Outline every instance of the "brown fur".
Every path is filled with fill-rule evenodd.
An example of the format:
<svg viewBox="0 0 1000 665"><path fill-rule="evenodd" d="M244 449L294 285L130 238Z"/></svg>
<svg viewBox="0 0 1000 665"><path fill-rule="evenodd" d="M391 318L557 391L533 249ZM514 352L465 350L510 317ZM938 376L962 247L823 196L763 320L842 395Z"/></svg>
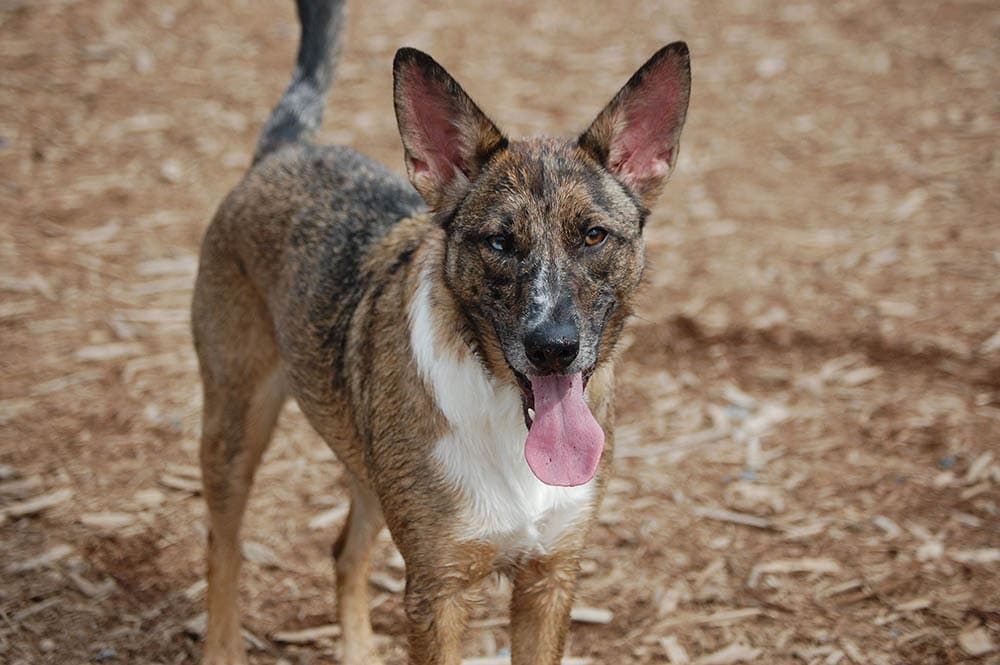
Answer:
<svg viewBox="0 0 1000 665"><path fill-rule="evenodd" d="M205 236L193 307L193 328L204 388L201 460L209 516L207 665L234 665L245 662L236 601L240 561L239 532L253 477L284 401L290 395L347 468L353 496L349 517L333 549L344 664L365 665L377 662L368 615L367 581L372 543L386 523L406 563L406 607L410 665L459 664L471 588L496 571L512 577L511 627L513 665L554 665L563 652L578 569L578 558L608 478L613 448L613 349L642 273L644 201L619 183L609 165L580 142L545 139L509 143L442 69L420 53L403 51L397 59L397 109L412 181L432 209L426 210L407 185L362 156L345 149L320 148L294 141L263 155L220 208ZM459 538L465 495L447 481L431 450L453 428L415 365L410 340L410 305L422 280L429 280L436 337L451 356L478 364L497 384L518 385L517 372L526 372L520 340L531 312L529 287L540 273L551 274L581 327L581 363L590 363L587 400L607 439L591 510L545 551L502 551L496 544ZM458 127L450 155L456 168L435 169L434 145L411 132L429 99L433 111L457 116L441 127ZM517 256L493 254L482 238L508 233L517 244ZM582 245L582 234L596 224L610 231L608 242L595 250Z"/></svg>

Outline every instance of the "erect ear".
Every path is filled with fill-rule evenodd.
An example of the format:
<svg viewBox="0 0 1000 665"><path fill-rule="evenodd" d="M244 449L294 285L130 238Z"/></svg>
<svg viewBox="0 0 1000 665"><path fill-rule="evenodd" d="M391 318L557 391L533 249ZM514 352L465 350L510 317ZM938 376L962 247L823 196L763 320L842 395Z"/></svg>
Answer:
<svg viewBox="0 0 1000 665"><path fill-rule="evenodd" d="M579 140L579 145L612 173L647 205L651 204L674 168L678 153L680 135L685 119L690 93L690 60L687 45L682 42L675 42L659 50L638 70L599 115Z"/></svg>
<svg viewBox="0 0 1000 665"><path fill-rule="evenodd" d="M496 152L506 147L507 140L450 75L427 54L413 48L402 48L397 51L394 61L394 102L398 125L404 148L406 165L410 181L432 209L438 211L456 203L479 173L486 161Z"/></svg>

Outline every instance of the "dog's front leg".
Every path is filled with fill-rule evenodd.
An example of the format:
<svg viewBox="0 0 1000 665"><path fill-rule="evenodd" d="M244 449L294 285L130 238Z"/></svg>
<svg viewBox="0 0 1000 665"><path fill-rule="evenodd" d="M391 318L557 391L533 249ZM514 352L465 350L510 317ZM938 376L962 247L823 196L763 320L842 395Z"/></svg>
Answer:
<svg viewBox="0 0 1000 665"><path fill-rule="evenodd" d="M579 567L576 557L569 555L553 555L529 560L518 567L514 574L511 607L511 621L512 665L557 665L561 661L569 625Z"/></svg>
<svg viewBox="0 0 1000 665"><path fill-rule="evenodd" d="M409 623L409 665L460 665L462 636L468 619L471 587L492 572L494 553L491 549L473 546L446 546L444 551L427 552L428 557L416 556L407 557L407 582L405 600L405 608Z"/></svg>

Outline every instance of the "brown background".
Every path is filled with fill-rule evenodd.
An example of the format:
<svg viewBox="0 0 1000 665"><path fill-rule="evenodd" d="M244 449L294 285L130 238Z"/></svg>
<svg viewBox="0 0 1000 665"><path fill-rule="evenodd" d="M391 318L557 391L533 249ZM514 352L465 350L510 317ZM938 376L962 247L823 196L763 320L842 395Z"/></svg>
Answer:
<svg viewBox="0 0 1000 665"><path fill-rule="evenodd" d="M650 281L622 358L618 472L592 540L579 602L614 612L608 625L575 624L568 652L601 663L664 663L677 644L696 662L728 662L741 653L767 663L997 662L998 654L970 655L1000 643L1000 459L1000 201L997 154L1000 12L995 2L527 2L355 2L323 139L355 147L401 169L390 96L390 62L396 46L411 44L433 53L510 134L579 132L647 56L668 40L686 39L693 53L694 89L679 168L648 228ZM182 626L200 612L203 506L194 494L200 395L186 319L199 239L216 205L245 169L260 125L288 79L298 33L291 2L1 0L0 10L0 512L0 661L192 663L201 649ZM270 639L276 632L330 623L333 617L330 548L347 494L340 470L294 408L289 408L262 469L251 509L243 593L247 628L260 640L254 663L336 663L336 641L284 647ZM467 640L467 656L490 655L506 647L503 597L490 589ZM400 664L402 617L399 592L378 592L373 617L390 662ZM391 589L402 573L388 540L379 545L377 568Z"/></svg>

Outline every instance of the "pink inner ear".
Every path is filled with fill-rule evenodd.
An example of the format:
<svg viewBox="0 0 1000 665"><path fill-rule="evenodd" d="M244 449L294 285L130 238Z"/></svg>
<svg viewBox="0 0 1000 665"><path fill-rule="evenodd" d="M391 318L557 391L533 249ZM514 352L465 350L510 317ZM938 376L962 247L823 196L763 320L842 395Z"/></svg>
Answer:
<svg viewBox="0 0 1000 665"><path fill-rule="evenodd" d="M669 57L647 74L638 87L629 92L620 111L621 128L613 140L610 153L612 169L632 184L667 175L671 169L675 152L677 130L685 92L682 73Z"/></svg>
<svg viewBox="0 0 1000 665"><path fill-rule="evenodd" d="M418 71L411 71L407 79L408 84L404 94L404 102L412 122L407 143L413 159L413 168L418 173L427 173L440 184L451 180L456 169L464 170L460 152L461 140L459 131L454 122L457 112L453 102L439 82L427 77Z"/></svg>

